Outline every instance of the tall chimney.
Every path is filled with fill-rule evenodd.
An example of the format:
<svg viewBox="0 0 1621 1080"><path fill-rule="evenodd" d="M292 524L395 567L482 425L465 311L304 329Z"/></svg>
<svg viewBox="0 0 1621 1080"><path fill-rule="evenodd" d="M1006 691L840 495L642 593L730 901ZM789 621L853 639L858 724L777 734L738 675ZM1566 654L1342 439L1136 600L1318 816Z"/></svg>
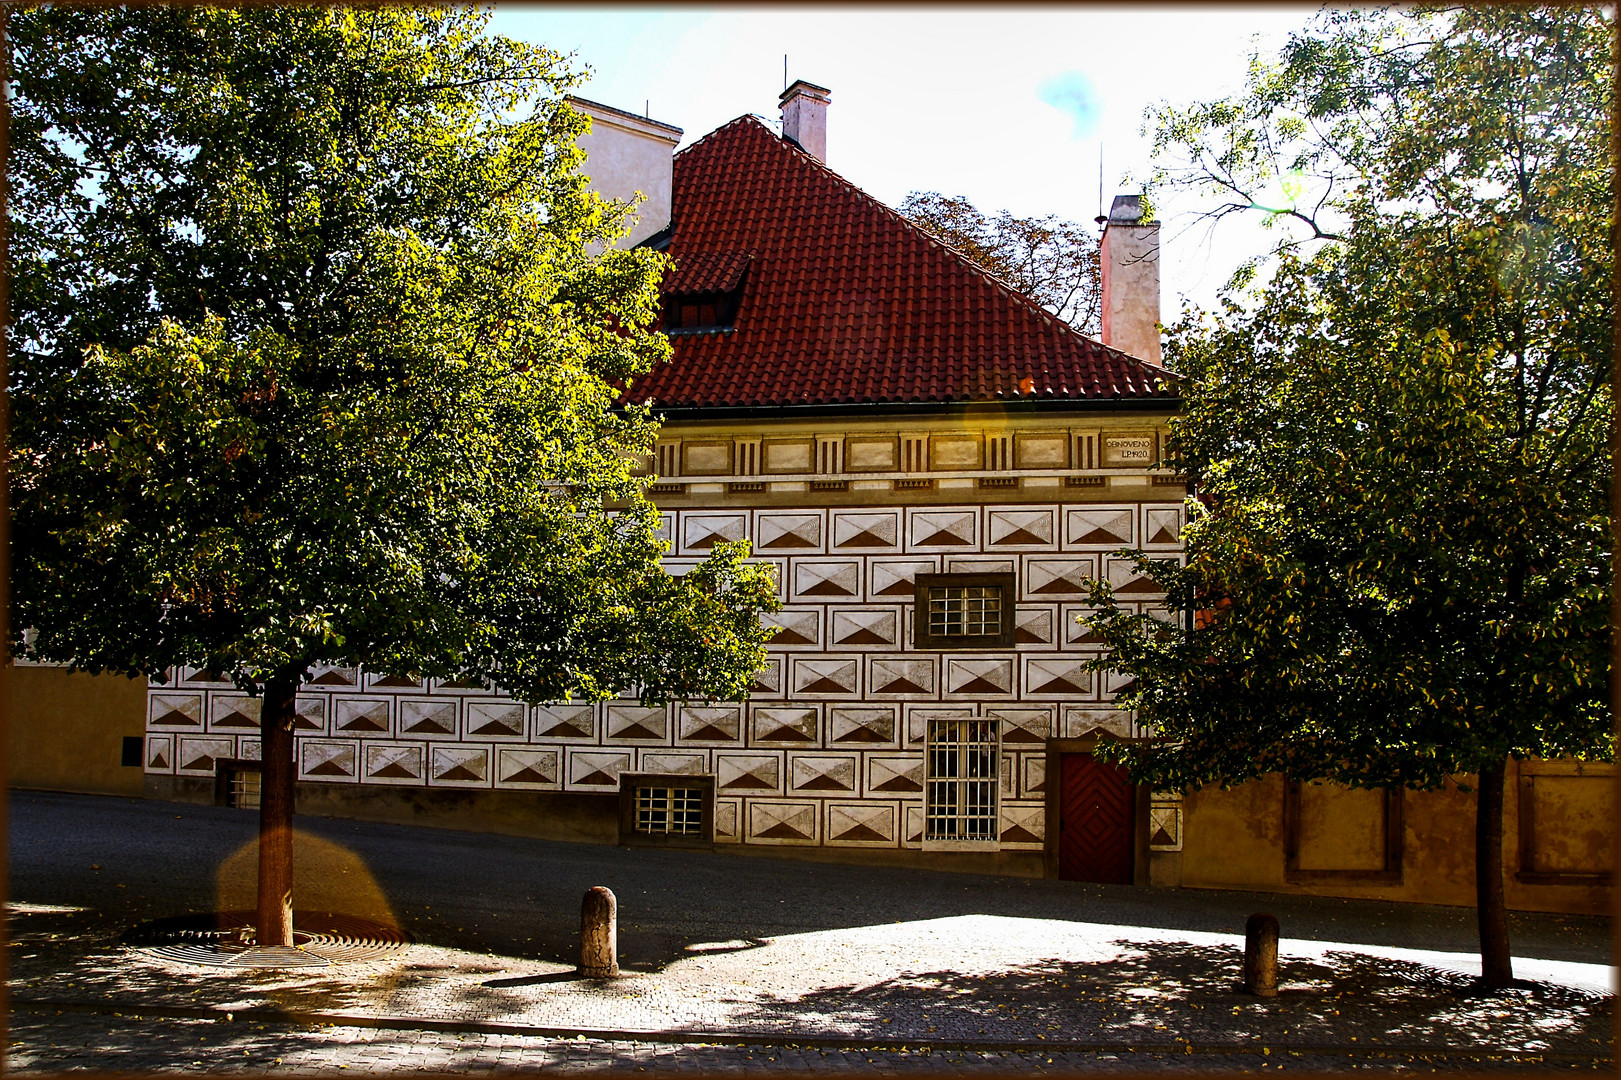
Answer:
<svg viewBox="0 0 1621 1080"><path fill-rule="evenodd" d="M629 233L614 246L627 249L668 227L671 222L673 154L682 136L682 129L646 117L571 95L568 104L591 118L591 130L577 140L587 157L582 171L587 175L591 189L606 197L628 202L642 198Z"/></svg>
<svg viewBox="0 0 1621 1080"><path fill-rule="evenodd" d="M1162 360L1158 323L1160 314L1159 247L1159 223L1143 223L1142 195L1125 195L1115 197L1104 228L1100 252L1102 297L1101 338L1104 343L1138 358L1157 364Z"/></svg>
<svg viewBox="0 0 1621 1080"><path fill-rule="evenodd" d="M784 137L793 141L809 154L825 165L827 159L826 148L827 112L831 91L801 79L794 82L779 98L782 112L782 129Z"/></svg>

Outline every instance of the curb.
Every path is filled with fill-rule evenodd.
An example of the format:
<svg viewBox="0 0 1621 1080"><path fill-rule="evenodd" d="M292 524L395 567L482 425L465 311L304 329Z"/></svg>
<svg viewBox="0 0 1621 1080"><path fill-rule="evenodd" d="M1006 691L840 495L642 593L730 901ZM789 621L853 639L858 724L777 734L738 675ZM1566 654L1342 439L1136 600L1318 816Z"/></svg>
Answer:
<svg viewBox="0 0 1621 1080"><path fill-rule="evenodd" d="M560 1027L400 1016L364 1016L332 1012L291 1011L262 1006L237 1009L129 1004L105 1001L61 1001L12 997L9 1008L19 1012L95 1013L178 1019L198 1019L224 1023L257 1021L292 1026L334 1026L518 1036L564 1040L626 1041L669 1044L705 1044L749 1046L790 1046L821 1049L939 1052L1013 1052L1074 1053L1299 1055L1365 1057L1398 1055L1425 1058L1511 1059L1529 1061L1600 1063L1613 1060L1610 1054L1587 1054L1565 1051L1535 1051L1456 1046L1291 1044L1271 1046L1236 1042L1196 1044L1183 1040L1165 1043L1085 1042L1076 1041L911 1039L689 1030Z"/></svg>

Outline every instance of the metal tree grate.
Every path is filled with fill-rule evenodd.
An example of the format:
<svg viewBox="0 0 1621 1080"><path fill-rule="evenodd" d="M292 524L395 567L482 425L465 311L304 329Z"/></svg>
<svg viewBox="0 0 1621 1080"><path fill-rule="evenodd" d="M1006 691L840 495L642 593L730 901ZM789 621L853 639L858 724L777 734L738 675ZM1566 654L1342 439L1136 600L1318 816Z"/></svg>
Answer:
<svg viewBox="0 0 1621 1080"><path fill-rule="evenodd" d="M410 939L401 929L361 918L326 912L294 911L293 946L257 946L255 928L256 912L234 911L160 919L137 926L126 935L124 944L151 957L213 967L272 969L307 969L383 958L402 950Z"/></svg>

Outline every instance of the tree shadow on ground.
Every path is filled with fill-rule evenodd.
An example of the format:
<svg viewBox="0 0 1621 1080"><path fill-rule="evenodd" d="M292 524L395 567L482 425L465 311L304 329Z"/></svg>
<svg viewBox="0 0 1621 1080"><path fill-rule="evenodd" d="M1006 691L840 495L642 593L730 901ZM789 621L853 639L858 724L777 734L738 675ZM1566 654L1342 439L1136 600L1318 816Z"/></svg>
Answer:
<svg viewBox="0 0 1621 1080"><path fill-rule="evenodd" d="M715 997L712 1011L728 1029L915 1040L1103 1042L1151 1046L1161 1043L1458 1047L1601 1054L1612 1039L1614 998L1543 983L1486 993L1467 975L1412 962L1335 950L1318 961L1280 957L1280 995L1270 1000L1243 995L1238 988L1243 950L1235 946L1115 940L1111 958L1092 962L1051 959L985 974L943 969L904 973L868 985L827 987L796 995L751 991ZM586 981L555 965L414 946L399 959L298 972L243 971L143 962L118 944L118 925L86 913L13 913L14 992L25 998L174 1006L267 1007L281 1011L478 1017L485 1020L547 1024L590 996L627 1005L647 988L643 980ZM717 942L710 952L735 954L763 945L757 939Z"/></svg>
<svg viewBox="0 0 1621 1080"><path fill-rule="evenodd" d="M982 1041L1029 1040L1141 1044L1258 1044L1276 1047L1327 1045L1455 1048L1605 1054L1612 1037L1614 998L1549 984L1524 984L1508 990L1485 991L1469 976L1420 964L1350 952L1331 952L1320 962L1284 957L1279 962L1280 995L1262 1000L1240 990L1241 947L1119 941L1117 957L1099 962L1042 961L1019 969L988 974L935 971L905 974L873 985L833 987L796 996L767 998L737 1017L743 1027L758 1023L870 1037Z"/></svg>
<svg viewBox="0 0 1621 1080"><path fill-rule="evenodd" d="M1041 1050L988 1055L915 1046L902 1053L776 1045L682 1045L584 1040L485 1040L407 1030L312 1029L238 1020L232 1023L138 1017L95 1017L94 1040L83 1039L91 1018L15 1013L9 1026L14 1048L8 1071L21 1075L116 1070L136 1074L178 1070L245 1075L338 1075L336 1070L407 1071L416 1075L507 1069L543 1069L571 1074L730 1074L758 1068L792 1076L826 1072L937 1075L970 1072L1002 1075L1016 1070L1064 1074L1110 1072L1132 1077L1161 1071L1243 1074L1258 1073L1257 1057L1245 1054L1212 1054L1189 1057L1176 1048L1162 1052L1071 1054ZM1311 1054L1288 1057L1288 1071L1336 1072L1354 1068L1394 1070L1421 1064L1425 1071L1461 1071L1471 1075L1487 1067L1548 1069L1550 1064L1476 1057L1360 1060ZM1283 1061L1259 1058L1261 1068Z"/></svg>

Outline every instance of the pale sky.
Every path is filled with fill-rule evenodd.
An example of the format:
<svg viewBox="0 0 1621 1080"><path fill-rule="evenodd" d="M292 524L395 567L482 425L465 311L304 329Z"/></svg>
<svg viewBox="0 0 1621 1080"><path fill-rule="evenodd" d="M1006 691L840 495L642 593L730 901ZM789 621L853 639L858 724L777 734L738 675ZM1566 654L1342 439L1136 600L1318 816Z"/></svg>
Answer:
<svg viewBox="0 0 1621 1080"><path fill-rule="evenodd" d="M1141 131L1145 106L1162 101L1184 105L1241 90L1251 52L1270 55L1317 11L1315 6L1214 7L868 8L811 6L634 8L500 4L490 30L573 54L593 75L579 95L681 127L685 144L748 112L776 120L786 52L788 80L803 78L833 91L828 123L828 165L891 206L916 189L966 196L980 209L1090 221L1098 212L1100 142L1104 201L1138 190L1150 171L1150 137ZM1266 248L1275 235L1229 219L1213 232L1184 207L1162 197L1162 321L1172 322L1185 294L1207 308L1232 268Z"/></svg>

